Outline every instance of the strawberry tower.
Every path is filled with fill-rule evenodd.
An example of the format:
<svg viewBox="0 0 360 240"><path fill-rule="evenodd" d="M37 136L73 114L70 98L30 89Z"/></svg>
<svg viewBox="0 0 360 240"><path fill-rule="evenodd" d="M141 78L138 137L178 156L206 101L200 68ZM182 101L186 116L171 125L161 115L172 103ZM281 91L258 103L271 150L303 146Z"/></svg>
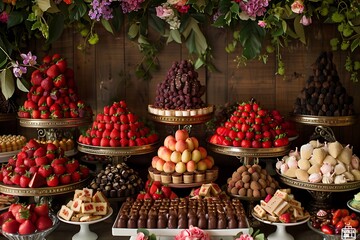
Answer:
<svg viewBox="0 0 360 240"><path fill-rule="evenodd" d="M74 77L74 70L68 67L66 59L58 54L48 55L43 58L40 66L32 72L30 80L31 86L23 105L19 107L18 115L20 126L30 128L37 128L38 132L38 139L45 142L52 141L58 146L61 140L66 141L74 138L77 134L76 127L89 124L92 117L92 111L90 107L83 102L78 95ZM76 153L74 146L70 151L66 155L72 155Z"/></svg>

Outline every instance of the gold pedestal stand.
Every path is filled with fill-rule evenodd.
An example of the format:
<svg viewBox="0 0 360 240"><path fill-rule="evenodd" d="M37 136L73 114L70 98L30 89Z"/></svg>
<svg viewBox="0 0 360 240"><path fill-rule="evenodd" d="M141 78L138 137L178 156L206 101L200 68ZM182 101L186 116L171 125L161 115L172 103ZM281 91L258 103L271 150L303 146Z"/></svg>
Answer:
<svg viewBox="0 0 360 240"><path fill-rule="evenodd" d="M266 148L245 148L229 146L225 146L209 143L208 144L208 148L214 152L225 155L237 157L243 165L250 165L259 163L259 159L264 158L272 158L286 155L290 150L290 144L282 147ZM235 197L247 202L247 217L252 220L250 222L253 227L257 227L260 223L255 219L254 220L251 213L256 203L262 199L260 198L251 198L235 195L230 194L230 196ZM267 159L268 162L272 160Z"/></svg>

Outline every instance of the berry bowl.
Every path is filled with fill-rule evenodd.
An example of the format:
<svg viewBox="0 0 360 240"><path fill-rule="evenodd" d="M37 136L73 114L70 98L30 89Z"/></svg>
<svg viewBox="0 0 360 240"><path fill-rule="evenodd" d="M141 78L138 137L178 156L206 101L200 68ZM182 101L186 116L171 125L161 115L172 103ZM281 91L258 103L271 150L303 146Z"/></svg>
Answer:
<svg viewBox="0 0 360 240"><path fill-rule="evenodd" d="M30 234L23 235L19 234L15 234L3 232L1 228L0 231L7 239L12 240L40 240L45 239L45 237L51 233L51 232L57 228L60 223L60 222L56 216L57 215L51 214L50 213L50 217L53 223L52 227L43 231L38 231L34 233Z"/></svg>

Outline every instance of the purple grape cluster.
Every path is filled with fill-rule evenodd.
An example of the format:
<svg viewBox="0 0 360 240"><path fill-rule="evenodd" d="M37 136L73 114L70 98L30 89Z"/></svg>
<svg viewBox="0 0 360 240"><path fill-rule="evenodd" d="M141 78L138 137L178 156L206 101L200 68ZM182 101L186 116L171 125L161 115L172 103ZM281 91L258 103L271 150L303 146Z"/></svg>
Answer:
<svg viewBox="0 0 360 240"><path fill-rule="evenodd" d="M156 92L156 96L154 106L158 108L181 110L194 109L202 108L206 106L201 97L205 92L205 86L202 86L198 78L198 73L196 72L192 63L186 60L183 60L180 62L175 61L172 65L167 74L166 79L158 84Z"/></svg>

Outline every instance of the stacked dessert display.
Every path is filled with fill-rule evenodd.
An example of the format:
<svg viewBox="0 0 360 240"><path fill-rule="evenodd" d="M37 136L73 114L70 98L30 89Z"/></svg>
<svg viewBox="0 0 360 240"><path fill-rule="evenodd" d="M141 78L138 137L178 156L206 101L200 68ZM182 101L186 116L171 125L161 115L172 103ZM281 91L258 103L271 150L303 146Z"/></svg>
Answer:
<svg viewBox="0 0 360 240"><path fill-rule="evenodd" d="M314 134L311 138L315 139L321 137L328 142L332 142L336 140L333 132L330 127L334 127L349 126L355 124L357 117L356 117L353 105L353 98L346 91L346 90L341 83L335 65L332 60L332 52L322 52L313 65L313 75L309 77L304 87L295 101L292 119L298 123L316 126Z"/></svg>
<svg viewBox="0 0 360 240"><path fill-rule="evenodd" d="M30 139L18 154L8 159L8 163L0 168L0 193L10 194L18 196L28 196L39 197L50 196L72 192L73 190L86 185L88 182L90 171L86 166L79 164L78 160L74 159L70 159L64 155L64 151L51 143L43 144L38 143L35 139Z"/></svg>
<svg viewBox="0 0 360 240"><path fill-rule="evenodd" d="M214 181L218 178L218 168L214 166L214 159L209 155L204 147L200 146L197 137L190 137L186 129L180 129L175 132L175 135L169 135L164 139L164 144L158 148L157 155L152 158L151 167L149 167L149 172L150 178L168 185L172 187L187 187L200 186L202 183Z"/></svg>
<svg viewBox="0 0 360 240"><path fill-rule="evenodd" d="M294 239L290 234L286 232L286 227L294 226L306 223L310 219L310 214L302 206L301 202L296 200L290 189L278 189L275 193L269 194L262 200L252 209L252 213L255 218L260 221L266 224L273 225L277 227L276 231L268 236L267 239L272 240L282 239L287 240L292 240Z"/></svg>
<svg viewBox="0 0 360 240"><path fill-rule="evenodd" d="M353 153L352 146L340 144L338 141L326 143L322 143L318 140L313 140L301 146L300 149L291 150L289 154L277 162L276 167L279 175L282 182L290 186L307 190L315 200L310 202L310 207L309 211L315 212L321 209L329 209L331 205L332 193L348 191L356 189L360 187L360 170L359 166L360 162L359 158Z"/></svg>
<svg viewBox="0 0 360 240"><path fill-rule="evenodd" d="M153 121L172 125L184 125L190 133L192 123L193 124L199 124L204 123L210 120L214 110L214 106L206 104L201 98L205 92L205 86L202 85L198 79L198 74L190 61L184 60L174 62L168 71L165 79L157 85L156 94L154 103L148 107L149 116Z"/></svg>
<svg viewBox="0 0 360 240"><path fill-rule="evenodd" d="M89 226L90 224L94 224L105 220L111 216L113 212L112 208L111 208L107 198L103 194L101 191L93 191L92 189L84 188L82 189L76 189L74 193L73 199L66 203L66 205L62 205L61 209L59 210L57 215L60 221L70 224L80 226L79 232L75 234L72 238L74 240L81 240L85 239L92 240L96 240L99 236L94 232L90 231Z"/></svg>
<svg viewBox="0 0 360 240"><path fill-rule="evenodd" d="M37 128L38 140L45 141L61 141L63 138L72 139L77 137L77 127L90 124L92 117L92 109L83 102L78 96L75 82L73 69L69 68L65 59L58 54L51 56L45 56L39 68L32 72L30 81L32 85L27 95L27 98L22 106L20 106L18 113L19 125L28 128ZM76 151L68 151L66 155L71 156L76 155Z"/></svg>
<svg viewBox="0 0 360 240"><path fill-rule="evenodd" d="M129 110L125 101L114 102L111 106L104 106L103 112L98 114L91 127L87 130L85 134L80 135L78 141L78 151L89 154L128 158L132 155L140 155L150 153L154 151L159 138L158 134L144 124L145 123L138 118L138 116Z"/></svg>
<svg viewBox="0 0 360 240"><path fill-rule="evenodd" d="M226 121L216 128L214 133L208 140L208 145L209 149L217 153L238 157L246 165L257 163L260 158L267 158L266 163L268 172L274 172L272 162L268 159L273 157L282 156L289 151L290 146L286 128L290 126L276 109L271 111L261 107L254 99L253 99L248 102L244 102L238 105L232 114Z"/></svg>

